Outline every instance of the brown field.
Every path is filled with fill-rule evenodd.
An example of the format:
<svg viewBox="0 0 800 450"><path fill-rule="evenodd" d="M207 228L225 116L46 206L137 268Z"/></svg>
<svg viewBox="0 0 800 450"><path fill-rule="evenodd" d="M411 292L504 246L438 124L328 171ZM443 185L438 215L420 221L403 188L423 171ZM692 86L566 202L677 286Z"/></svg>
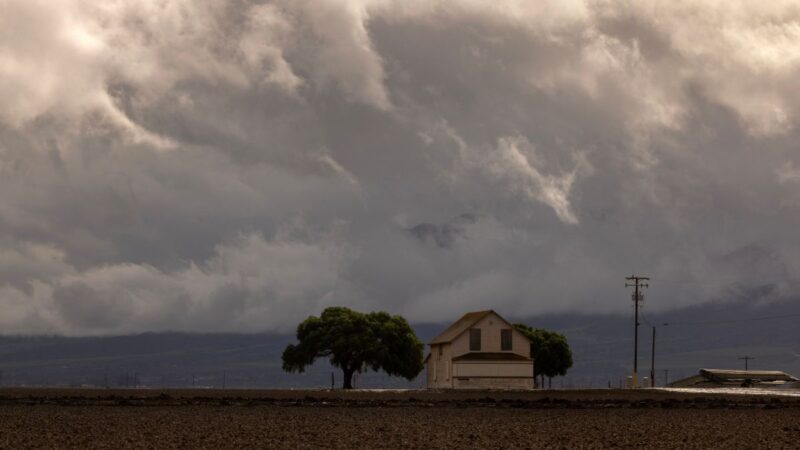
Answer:
<svg viewBox="0 0 800 450"><path fill-rule="evenodd" d="M680 394L657 391L621 391L617 390L510 392L377 392L234 390L94 390L70 389L0 389L0 448L399 448L598 448L602 447L721 448L797 448L800 444L800 398Z"/></svg>

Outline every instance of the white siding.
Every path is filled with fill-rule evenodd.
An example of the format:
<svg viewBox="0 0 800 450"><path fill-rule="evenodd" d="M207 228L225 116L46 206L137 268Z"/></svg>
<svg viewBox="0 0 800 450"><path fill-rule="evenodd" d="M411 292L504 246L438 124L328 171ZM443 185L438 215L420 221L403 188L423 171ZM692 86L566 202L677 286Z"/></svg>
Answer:
<svg viewBox="0 0 800 450"><path fill-rule="evenodd" d="M452 361L451 344L437 344L431 346L430 354L427 365L428 377L427 376L428 387L435 388L452 388L452 380L451 371Z"/></svg>
<svg viewBox="0 0 800 450"><path fill-rule="evenodd" d="M428 387L436 389L533 389L533 361L453 361L453 358L469 353L469 329L466 329L450 343L437 344L431 345L427 366L428 374ZM494 313L486 316L471 327L481 329L481 353L505 353L529 357L529 344L527 339L504 320ZM512 350L508 351L501 351L501 330L512 328Z"/></svg>
<svg viewBox="0 0 800 450"><path fill-rule="evenodd" d="M512 350L508 353L513 353L526 357L530 357L530 348L528 340L520 332L513 328L504 320L495 314L490 314L471 327L481 329L481 352L501 352L501 330L512 328ZM452 347L452 356L456 357L470 352L469 347L469 331L467 330L453 340Z"/></svg>
<svg viewBox="0 0 800 450"><path fill-rule="evenodd" d="M454 378L454 388L459 389L501 389L528 390L533 389L533 378Z"/></svg>
<svg viewBox="0 0 800 450"><path fill-rule="evenodd" d="M532 377L533 366L531 362L496 362L453 362L453 377Z"/></svg>

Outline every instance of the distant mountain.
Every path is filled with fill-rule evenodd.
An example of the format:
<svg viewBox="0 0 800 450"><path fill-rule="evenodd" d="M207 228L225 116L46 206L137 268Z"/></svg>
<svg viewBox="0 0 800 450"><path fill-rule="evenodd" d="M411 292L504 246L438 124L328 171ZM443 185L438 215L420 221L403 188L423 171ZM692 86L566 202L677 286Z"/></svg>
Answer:
<svg viewBox="0 0 800 450"><path fill-rule="evenodd" d="M146 333L145 334L109 337L0 337L0 370L2 374L1 385L25 385L168 386L220 386L224 383L229 386L284 385L280 377L280 354L287 343L291 342L292 336L264 334L214 334Z"/></svg>
<svg viewBox="0 0 800 450"><path fill-rule="evenodd" d="M287 344L295 340L291 335L265 334L217 334L147 333L137 335L106 337L0 336L0 386L31 385L181 387L272 387L285 388L330 387L332 371L338 388L342 375L325 362L318 363L303 374L288 374L282 371L280 355ZM753 304L743 299L732 302L711 303L640 318L639 377L650 376L651 323L657 324L656 355L656 379L659 385L664 381L664 369L668 369L670 381L694 374L700 368L743 368L744 361L737 359L746 355L756 358L749 363L751 369L774 369L800 375L800 334L796 325L800 317L800 301ZM567 376L553 380L553 387L618 386L631 371L633 356L633 316L570 314L508 319L561 332L567 336L573 351L575 364ZM379 373L364 373L357 382L361 388L407 388L424 386L424 373L411 382ZM450 323L413 325L418 335L426 343Z"/></svg>

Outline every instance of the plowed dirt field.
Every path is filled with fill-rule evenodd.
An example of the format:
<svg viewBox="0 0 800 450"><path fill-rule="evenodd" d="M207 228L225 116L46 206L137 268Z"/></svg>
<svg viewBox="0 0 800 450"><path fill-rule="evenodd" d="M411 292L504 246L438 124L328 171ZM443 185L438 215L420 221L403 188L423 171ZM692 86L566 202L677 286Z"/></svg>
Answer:
<svg viewBox="0 0 800 450"><path fill-rule="evenodd" d="M689 395L657 391L598 391L480 392L465 393L416 391L408 392L137 390L0 389L0 448L442 448L596 448L617 447L670 448L800 448L800 398L730 395Z"/></svg>

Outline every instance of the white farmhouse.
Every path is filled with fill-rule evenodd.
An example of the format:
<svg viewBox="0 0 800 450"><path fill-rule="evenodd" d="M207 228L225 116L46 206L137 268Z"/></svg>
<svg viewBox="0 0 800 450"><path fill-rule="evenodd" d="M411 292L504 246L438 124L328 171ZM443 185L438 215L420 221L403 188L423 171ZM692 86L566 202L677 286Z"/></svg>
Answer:
<svg viewBox="0 0 800 450"><path fill-rule="evenodd" d="M508 322L492 310L467 313L430 342L430 352L426 358L428 388L461 389L475 388L480 389L533 389L533 360L529 357L531 341Z"/></svg>

